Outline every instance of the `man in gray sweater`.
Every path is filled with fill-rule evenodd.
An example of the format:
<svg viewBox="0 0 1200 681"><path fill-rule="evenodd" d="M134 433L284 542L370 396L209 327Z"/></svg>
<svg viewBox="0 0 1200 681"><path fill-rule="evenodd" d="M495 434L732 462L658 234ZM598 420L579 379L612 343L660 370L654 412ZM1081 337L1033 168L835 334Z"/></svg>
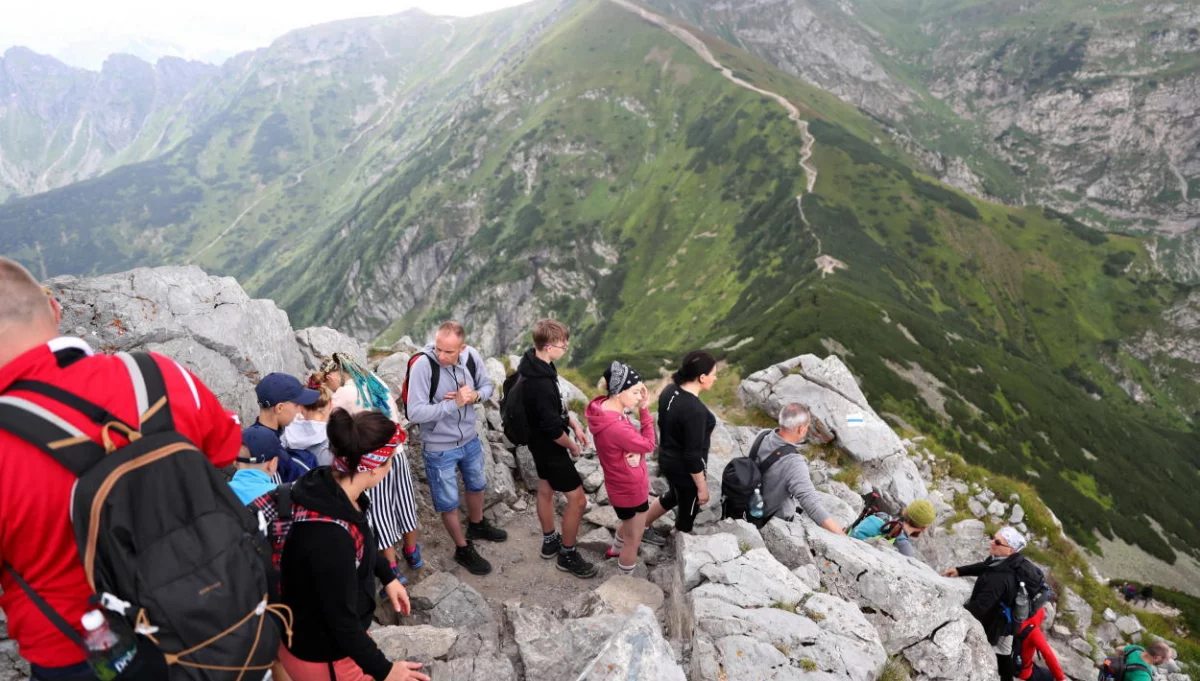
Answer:
<svg viewBox="0 0 1200 681"><path fill-rule="evenodd" d="M798 505L813 522L832 532L844 534L844 530L825 508L818 493L813 484L805 457L800 452L781 458L768 468L763 478L764 517L776 517L789 521L794 518ZM805 441L812 418L806 406L796 403L789 403L783 407L779 415L779 427L765 436L756 454L761 457L788 446L797 447Z"/></svg>

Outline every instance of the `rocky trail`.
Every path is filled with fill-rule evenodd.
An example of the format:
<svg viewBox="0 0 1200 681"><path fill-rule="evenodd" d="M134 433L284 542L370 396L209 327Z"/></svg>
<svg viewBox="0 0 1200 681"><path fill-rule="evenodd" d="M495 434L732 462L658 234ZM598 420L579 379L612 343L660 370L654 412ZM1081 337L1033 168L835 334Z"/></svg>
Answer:
<svg viewBox="0 0 1200 681"><path fill-rule="evenodd" d="M805 173L805 194L812 193L818 177L817 169L811 162L813 147L815 139L808 130L808 121L803 119L797 106L783 96L775 92L763 89L738 77L727 67L718 61L706 44L694 34L661 15L654 13L627 0L610 0L615 4L668 31L689 47L704 61L720 72L727 80L738 86L774 100L787 111L789 119L795 122L802 139L799 164ZM823 253L822 243L805 216L802 203L804 194L796 197L798 210L802 222L813 235L818 247L817 252L819 258Z"/></svg>
<svg viewBox="0 0 1200 681"><path fill-rule="evenodd" d="M677 535L667 548L644 547L636 576L619 576L609 561L594 580L578 580L539 558L540 531L534 508L536 473L528 450L505 441L497 402L485 402L476 414L489 484L485 515L509 532L508 542L478 547L495 567L491 576L473 577L453 563L448 539L432 506L416 439L407 448L419 505L426 568L410 575L411 616L400 617L381 608L371 634L389 658L422 661L436 681L880 681L988 681L994 677L994 657L980 624L961 606L971 592L971 580L942 578L939 571L983 558L990 527L1008 523L1025 530L1033 547L1047 548L1051 539L1028 527L1020 500L949 476L919 441L901 439L869 404L848 367L835 356L802 355L751 374L737 388L743 404L771 412L788 402L803 402L835 433L840 466L810 455L810 472L826 509L845 527L858 515L861 491L874 488L894 507L927 497L938 511L938 524L916 542L920 560L903 556L879 539L865 542L824 531L803 516L789 523L775 518L760 531L743 522L720 521L718 497L700 511L695 535ZM273 370L303 375L333 351L347 351L368 362L366 346L330 328L294 330L272 301L251 300L232 278L209 277L195 267L171 267L84 279L62 278L48 282L65 308L62 330L106 351L142 349L165 352L193 371L232 409L252 418L254 379ZM1047 614L1047 633L1070 679L1093 680L1097 660L1120 644L1153 640L1133 612L1097 612L1068 586ZM589 499L578 546L597 563L618 522L605 492L600 464L587 452L576 464ZM728 461L746 453L758 429L717 423L706 473L714 490ZM377 374L397 391L415 346L406 338L369 361ZM24 681L29 674L0 618L0 681ZM1167 664L1158 677L1164 681L1191 681L1176 663ZM504 378L504 364L490 357L483 367L497 384ZM666 488L651 458L651 488L658 495ZM575 396L579 389L564 382L564 393Z"/></svg>

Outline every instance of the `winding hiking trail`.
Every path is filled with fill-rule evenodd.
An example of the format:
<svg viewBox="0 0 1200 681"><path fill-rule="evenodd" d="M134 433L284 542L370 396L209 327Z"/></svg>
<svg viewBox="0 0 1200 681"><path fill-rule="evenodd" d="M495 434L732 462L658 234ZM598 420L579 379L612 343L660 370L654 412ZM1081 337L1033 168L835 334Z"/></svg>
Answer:
<svg viewBox="0 0 1200 681"><path fill-rule="evenodd" d="M796 123L802 138L802 146L800 156L800 166L804 170L806 183L805 194L812 193L818 176L817 170L811 162L812 151L815 140L808 128L808 121L801 118L799 109L785 97L777 93L760 88L734 75L732 71L717 60L704 42L687 30L673 23L669 19L645 9L627 0L609 0L615 4L668 31L689 47L703 60L715 68L728 80L738 86L774 100L788 112L788 118ZM804 193L797 197L797 206L803 223L809 230L818 244L818 260L824 257L821 242L805 216L802 204Z"/></svg>

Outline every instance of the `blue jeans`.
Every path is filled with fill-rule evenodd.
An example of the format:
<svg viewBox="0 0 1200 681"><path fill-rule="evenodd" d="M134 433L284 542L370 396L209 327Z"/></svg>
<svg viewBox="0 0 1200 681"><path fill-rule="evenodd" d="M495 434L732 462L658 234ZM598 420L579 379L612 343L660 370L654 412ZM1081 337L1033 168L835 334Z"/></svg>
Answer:
<svg viewBox="0 0 1200 681"><path fill-rule="evenodd" d="M459 506L458 481L457 470L461 470L465 488L469 493L484 492L487 483L483 455L483 448L479 439L475 438L461 447L440 452L422 451L435 512L445 513L457 510Z"/></svg>

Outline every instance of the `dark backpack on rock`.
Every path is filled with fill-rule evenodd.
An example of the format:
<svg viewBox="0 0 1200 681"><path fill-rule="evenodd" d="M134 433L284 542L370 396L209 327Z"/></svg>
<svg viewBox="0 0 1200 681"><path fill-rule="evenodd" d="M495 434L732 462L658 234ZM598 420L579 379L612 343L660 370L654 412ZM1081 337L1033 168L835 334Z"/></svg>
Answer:
<svg viewBox="0 0 1200 681"><path fill-rule="evenodd" d="M269 552L255 521L202 451L175 430L162 373L150 354L119 355L127 367L138 398L139 424L125 424L103 408L50 384L20 380L10 387L39 394L69 407L102 426L105 445L98 444L65 421L47 417L44 409L18 397L6 396L0 406L0 427L37 447L77 476L70 513L87 581L97 596L109 595L129 604L121 614L159 647L170 666L170 681L228 681L259 678L274 662L280 641L279 626L268 610L268 579L261 557ZM82 647L82 636L43 600L8 564L4 564L39 609L68 638ZM120 433L130 444L117 448L110 439L112 433Z"/></svg>
<svg viewBox="0 0 1200 681"><path fill-rule="evenodd" d="M504 435L512 444L520 446L529 444L530 436L530 429L524 397L524 379L517 370L505 378L502 388L502 395L500 405Z"/></svg>
<svg viewBox="0 0 1200 681"><path fill-rule="evenodd" d="M440 381L440 371L441 365L425 352L417 352L409 359L399 401L403 415L407 420L408 414L409 381L413 366L422 358L426 358L431 366L430 385L428 399L430 404L436 404L442 401L442 396L437 393ZM478 385L478 369L473 355L468 353L466 367L474 383Z"/></svg>
<svg viewBox="0 0 1200 681"><path fill-rule="evenodd" d="M768 516L753 518L749 513L751 499L756 488L761 488L766 471L777 462L786 456L798 453L796 445L786 444L760 459L758 453L764 439L772 431L764 429L756 438L749 451L747 456L735 458L728 463L723 472L721 488L722 498L722 517L745 520L760 527L770 520Z"/></svg>
<svg viewBox="0 0 1200 681"><path fill-rule="evenodd" d="M1145 651L1139 646L1134 646L1129 651L1106 657L1099 667L1098 681L1124 681L1125 675L1130 669L1139 669L1153 675L1153 671L1145 664L1135 662L1130 664L1129 658L1132 653L1138 651Z"/></svg>

